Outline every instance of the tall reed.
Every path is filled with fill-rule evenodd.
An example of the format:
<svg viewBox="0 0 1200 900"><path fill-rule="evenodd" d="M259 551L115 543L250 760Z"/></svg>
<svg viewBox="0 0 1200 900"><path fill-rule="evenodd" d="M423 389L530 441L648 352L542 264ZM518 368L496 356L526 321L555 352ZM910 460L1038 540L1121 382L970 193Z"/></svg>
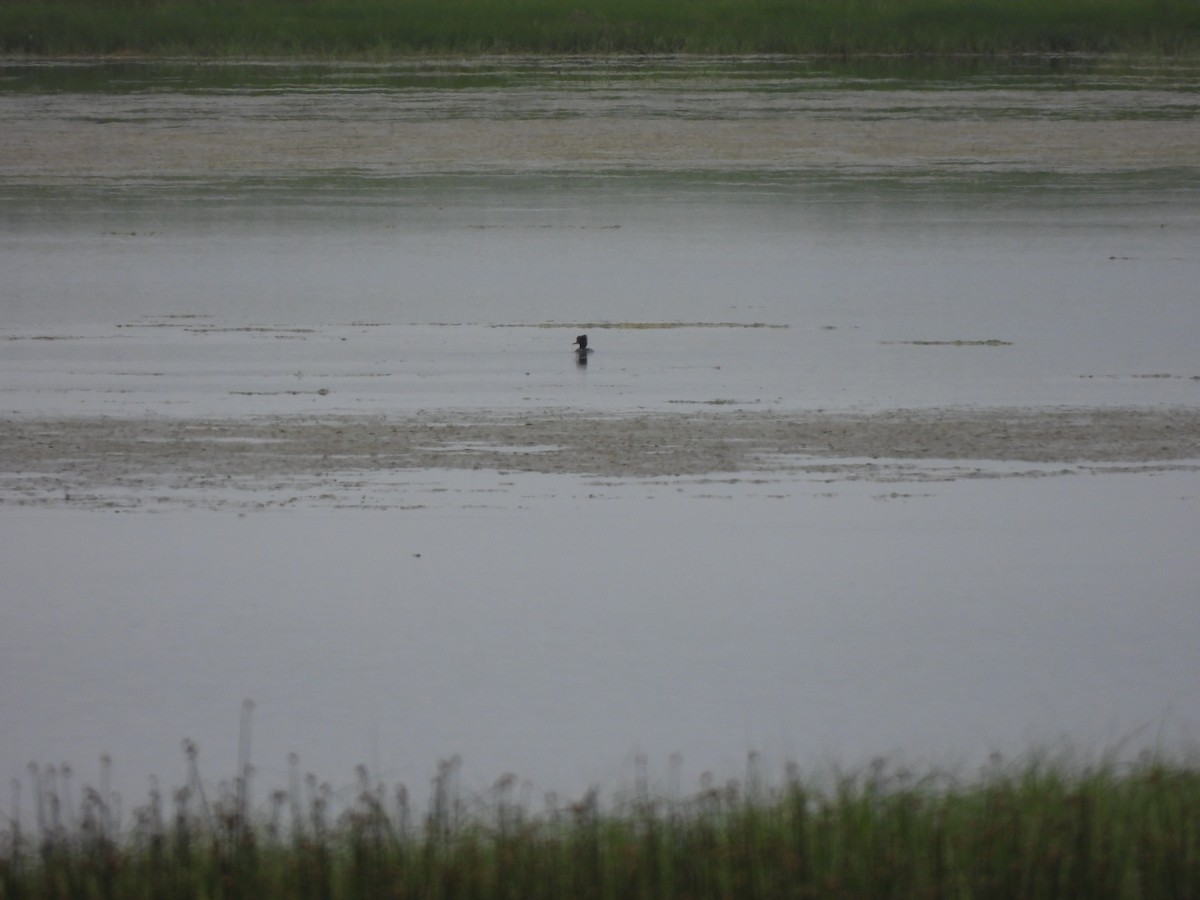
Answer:
<svg viewBox="0 0 1200 900"><path fill-rule="evenodd" d="M249 767L213 792L200 781L195 746L188 745L189 782L167 801L156 786L125 823L108 788L84 788L76 805L67 769L31 767L32 826L14 814L0 840L0 898L322 898L381 897L624 900L628 898L883 898L887 897L1040 898L1183 898L1200 896L1200 769L1150 756L1130 765L1073 766L1034 757L1014 765L994 764L969 781L935 773L918 776L879 761L859 771L806 781L794 767L778 786L766 783L753 756L746 780L718 785L707 775L694 795L653 793L641 760L633 792L603 804L594 790L576 803L560 804L552 795L540 810L508 775L482 796L469 796L459 788L457 758L440 765L423 819L414 815L404 787L386 788L358 769L355 800L336 812L331 788L299 773L297 758L290 759L289 783L257 808L250 805Z"/></svg>

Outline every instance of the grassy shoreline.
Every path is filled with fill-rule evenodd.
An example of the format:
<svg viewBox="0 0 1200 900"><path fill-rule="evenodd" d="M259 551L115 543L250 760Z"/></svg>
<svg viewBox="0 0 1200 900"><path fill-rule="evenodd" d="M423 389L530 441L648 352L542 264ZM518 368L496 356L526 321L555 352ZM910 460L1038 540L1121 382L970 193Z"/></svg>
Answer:
<svg viewBox="0 0 1200 900"><path fill-rule="evenodd" d="M458 759L443 762L433 782L427 814L414 814L403 786L389 790L358 770L357 796L339 816L331 788L301 776L293 756L288 789L273 792L264 808L250 802L252 770L246 758L241 776L207 791L197 771L195 746L188 743L189 783L166 800L156 785L125 827L118 822L119 800L105 789L85 788L73 799L69 770L30 766L35 821L26 826L15 816L0 826L0 898L348 898L352 897L493 898L797 898L955 897L968 898L1165 898L1200 896L1200 769L1149 755L1127 765L1077 766L1036 756L1011 766L996 760L968 783L939 773L918 776L877 761L860 771L808 783L792 768L781 786L770 786L752 754L744 781L719 785L703 778L699 794L680 796L676 759L666 793L655 792L641 759L633 789L612 808L602 809L595 793L567 805L548 795L544 811L532 809L528 791L507 775L481 796L465 797L458 785Z"/></svg>
<svg viewBox="0 0 1200 900"><path fill-rule="evenodd" d="M0 5L0 55L60 56L136 56L383 58L415 54L594 54L617 53L769 54L912 54L1123 53L1186 54L1200 52L1200 5L1184 0L797 0L318 0L8 0Z"/></svg>

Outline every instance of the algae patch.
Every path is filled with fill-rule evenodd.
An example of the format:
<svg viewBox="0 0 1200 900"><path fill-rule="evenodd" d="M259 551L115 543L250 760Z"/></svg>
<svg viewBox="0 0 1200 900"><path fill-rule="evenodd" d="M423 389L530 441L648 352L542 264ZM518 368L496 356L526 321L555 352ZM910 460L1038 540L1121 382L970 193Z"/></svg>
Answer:
<svg viewBox="0 0 1200 900"><path fill-rule="evenodd" d="M528 325L496 326L497 327L519 327L589 329L601 330L605 329L634 330L712 328L749 329L787 329L790 325L756 322L749 323L733 322L599 322L577 323L539 323Z"/></svg>
<svg viewBox="0 0 1200 900"><path fill-rule="evenodd" d="M958 340L918 340L884 341L879 342L885 345L936 346L951 346L955 347L978 346L994 347L1007 346L1012 346L1012 342L998 339L970 340L956 339Z"/></svg>

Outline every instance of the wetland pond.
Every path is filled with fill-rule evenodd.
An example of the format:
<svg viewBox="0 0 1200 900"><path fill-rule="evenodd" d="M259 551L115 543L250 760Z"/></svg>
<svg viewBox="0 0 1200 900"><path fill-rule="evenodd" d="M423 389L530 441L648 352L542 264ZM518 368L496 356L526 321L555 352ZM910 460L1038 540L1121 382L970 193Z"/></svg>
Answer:
<svg viewBox="0 0 1200 900"><path fill-rule="evenodd" d="M750 750L770 769L860 764L876 755L952 771L1046 747L1091 756L1193 748L1200 719L1200 583L1195 566L1200 497L1200 67L1189 61L1080 59L839 64L800 59L440 59L388 64L0 61L0 721L0 773L25 780L27 763L68 764L93 783L106 753L127 810L142 801L153 774L167 786L185 783L184 737L199 743L201 772L216 780L236 771L241 701L252 698L256 797L288 781L288 754L335 787L355 784L354 765L421 792L442 757L461 754L463 788L481 796L507 771L564 797L628 790L641 755L661 774L679 753L683 786L742 774ZM581 365L570 346L580 332L596 351Z"/></svg>

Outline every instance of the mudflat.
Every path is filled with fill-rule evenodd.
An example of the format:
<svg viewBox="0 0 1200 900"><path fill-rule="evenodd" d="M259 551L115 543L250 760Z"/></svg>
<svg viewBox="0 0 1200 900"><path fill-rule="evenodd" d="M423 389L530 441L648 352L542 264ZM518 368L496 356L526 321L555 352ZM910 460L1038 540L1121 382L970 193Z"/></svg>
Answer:
<svg viewBox="0 0 1200 900"><path fill-rule="evenodd" d="M162 89L87 93L0 93L0 177L34 182L102 178L292 177L328 173L391 177L436 173L608 172L617 171L838 171L853 173L934 169L938 175L999 171L1068 173L1146 171L1196 166L1197 95L1166 77L1154 83L1126 75L1078 85L1061 80L1031 87L1019 81L954 84L954 91L884 82L888 90L847 90L845 84L824 78L766 79L754 84L701 71L682 83L678 77L690 64L676 62L633 78L595 72L591 81L559 81L551 70L518 89L386 90L356 84L347 89L262 90L200 94Z"/></svg>
<svg viewBox="0 0 1200 900"><path fill-rule="evenodd" d="M854 413L732 411L715 413L594 415L568 411L539 411L513 415L479 413L378 416L294 416L230 419L71 417L56 418L14 417L0 423L0 471L7 473L0 489L0 503L136 507L150 502L237 506L274 489L290 490L292 498L346 503L346 487L353 486L354 505L380 506L378 492L392 475L408 470L493 470L499 473L529 472L623 479L709 476L726 473L818 476L825 480L944 480L968 477L1061 474L1092 465L1123 470L1200 469L1200 410L1188 408L931 409ZM237 487L236 496L220 490Z"/></svg>

